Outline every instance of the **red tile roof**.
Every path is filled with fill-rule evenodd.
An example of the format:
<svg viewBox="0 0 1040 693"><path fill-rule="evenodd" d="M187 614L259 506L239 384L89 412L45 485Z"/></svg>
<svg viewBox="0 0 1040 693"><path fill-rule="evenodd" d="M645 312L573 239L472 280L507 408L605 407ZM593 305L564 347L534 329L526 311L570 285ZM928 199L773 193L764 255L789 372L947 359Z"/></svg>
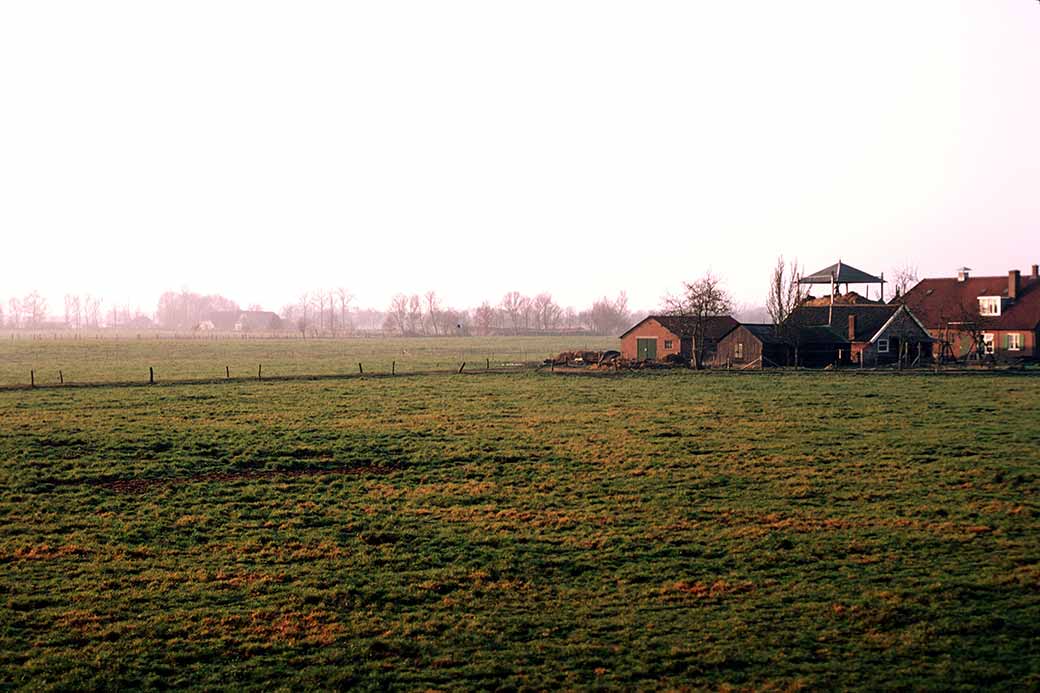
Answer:
<svg viewBox="0 0 1040 693"><path fill-rule="evenodd" d="M902 297L892 300L904 303L917 318L929 329L940 329L949 322L975 321L982 329L1017 330L1035 330L1040 324L1040 280L1024 274L1019 281L1018 298L1012 302L1007 302L1009 283L1008 275L994 277L971 277L962 282L954 278L923 279ZM978 297L995 296L1005 298L1000 316L979 316Z"/></svg>

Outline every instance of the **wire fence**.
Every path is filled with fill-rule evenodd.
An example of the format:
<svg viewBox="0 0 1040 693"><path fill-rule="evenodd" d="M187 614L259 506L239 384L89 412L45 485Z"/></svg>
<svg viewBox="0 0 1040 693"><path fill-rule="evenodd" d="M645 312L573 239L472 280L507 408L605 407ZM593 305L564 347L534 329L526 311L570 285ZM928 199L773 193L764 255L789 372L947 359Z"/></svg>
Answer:
<svg viewBox="0 0 1040 693"><path fill-rule="evenodd" d="M101 340L0 340L0 389L190 382L334 378L428 373L519 370L540 364L558 352L581 348L592 350L615 347L615 339L586 340L551 338L458 338L280 340L242 340L234 338L218 340L147 340L106 338Z"/></svg>

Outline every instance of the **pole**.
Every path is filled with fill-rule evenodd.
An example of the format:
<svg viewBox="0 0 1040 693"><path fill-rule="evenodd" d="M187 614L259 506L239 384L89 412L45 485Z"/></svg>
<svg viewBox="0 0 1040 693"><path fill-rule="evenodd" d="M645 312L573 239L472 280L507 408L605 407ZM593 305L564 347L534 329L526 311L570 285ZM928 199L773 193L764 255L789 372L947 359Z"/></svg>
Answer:
<svg viewBox="0 0 1040 693"><path fill-rule="evenodd" d="M154 384L154 372L153 367L149 367L149 383L150 385Z"/></svg>
<svg viewBox="0 0 1040 693"><path fill-rule="evenodd" d="M833 271L830 276L831 280L830 287L830 297L828 317L828 326L832 325L832 318L834 301L835 285L835 279Z"/></svg>

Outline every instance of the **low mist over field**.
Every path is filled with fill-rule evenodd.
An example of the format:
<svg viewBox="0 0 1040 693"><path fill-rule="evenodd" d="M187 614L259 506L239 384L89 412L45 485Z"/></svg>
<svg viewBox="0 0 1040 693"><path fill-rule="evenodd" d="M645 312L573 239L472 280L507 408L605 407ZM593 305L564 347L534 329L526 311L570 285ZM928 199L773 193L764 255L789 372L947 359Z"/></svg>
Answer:
<svg viewBox="0 0 1040 693"><path fill-rule="evenodd" d="M382 7L319 2L306 9L240 2L144 7L129 2L10 4L0 10L0 79L7 105L0 117L0 224L5 262L0 287L3 302L39 291L52 318L62 316L64 295L102 298L101 312L155 317L159 295L184 288L277 312L319 288L348 287L358 307L385 311L395 296L436 291L443 305L471 310L515 291L532 298L544 292L578 313L624 289L633 308L652 309L685 281L709 271L725 279L737 302L762 306L770 268L779 254L819 268L842 258L877 274L911 262L926 276L947 276L964 264L983 274L998 274L1037 238L1040 95L1036 89L1039 2L1028 0L884 0L863 8L818 0L790 3L667 3L646 12L612 2L495 7L472 1Z"/></svg>

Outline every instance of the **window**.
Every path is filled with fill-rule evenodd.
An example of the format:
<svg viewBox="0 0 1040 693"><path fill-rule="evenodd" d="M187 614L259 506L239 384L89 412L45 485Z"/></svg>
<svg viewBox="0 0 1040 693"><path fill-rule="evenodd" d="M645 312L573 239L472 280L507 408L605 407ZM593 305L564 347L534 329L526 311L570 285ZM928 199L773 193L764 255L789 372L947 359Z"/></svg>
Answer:
<svg viewBox="0 0 1040 693"><path fill-rule="evenodd" d="M673 348L673 340L664 340L664 347L665 349L669 349Z"/></svg>
<svg viewBox="0 0 1040 693"><path fill-rule="evenodd" d="M994 354L994 335L990 333L983 334L984 353L988 355Z"/></svg>
<svg viewBox="0 0 1040 693"><path fill-rule="evenodd" d="M877 349L878 353L889 353L889 338L883 338L878 340L877 345Z"/></svg>
<svg viewBox="0 0 1040 693"><path fill-rule="evenodd" d="M744 355L744 345L741 341L735 344L734 353L734 358L739 359L743 359Z"/></svg>
<svg viewBox="0 0 1040 693"><path fill-rule="evenodd" d="M1010 351L1020 351L1022 347L1022 335L1019 333L1010 333L1005 336L1005 348Z"/></svg>
<svg viewBox="0 0 1040 693"><path fill-rule="evenodd" d="M979 297L979 314L983 316L999 316L1001 313L1001 297Z"/></svg>

